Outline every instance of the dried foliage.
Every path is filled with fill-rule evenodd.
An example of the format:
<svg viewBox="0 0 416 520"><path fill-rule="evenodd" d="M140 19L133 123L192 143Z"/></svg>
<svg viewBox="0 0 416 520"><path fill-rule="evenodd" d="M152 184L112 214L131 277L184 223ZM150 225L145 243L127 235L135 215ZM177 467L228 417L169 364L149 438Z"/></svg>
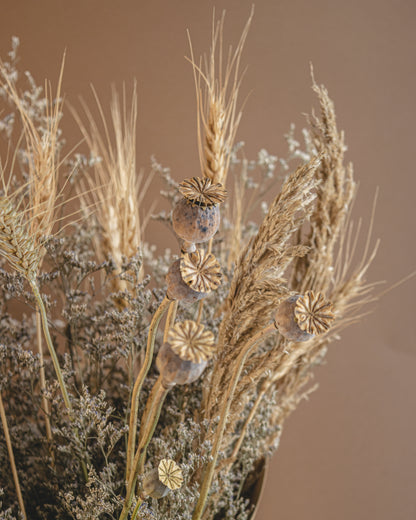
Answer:
<svg viewBox="0 0 416 520"><path fill-rule="evenodd" d="M223 202L221 231L193 253L156 255L154 246L143 241L140 211L147 182L136 170L136 88L129 103L114 92L111 107L112 130L106 125L105 108L98 103L99 124L83 101L88 128L76 114L90 157L69 152L64 162L60 158L64 144L58 125L64 109L61 100L62 69L55 99L50 88L40 89L28 73L26 89L21 92L16 60L18 41L14 39L8 62L0 62L1 133L12 152L11 164L1 168L0 219L0 384L1 417L6 443L0 442L0 519L160 519L250 520L259 498L252 490L261 483L268 457L278 446L284 420L314 388L309 384L314 370L342 328L359 318L360 306L371 301L373 284L366 282L366 273L378 247L371 248L371 229L361 258L355 262L357 243L349 219L356 188L351 164L344 165L345 137L337 126L334 106L325 88L313 82L321 113L310 115L302 146L295 138L293 127L287 135L288 151L285 160L262 150L254 162L241 157L241 145L232 146L240 115L237 110L240 58L251 17L235 50L222 65L222 35L224 18L214 26L212 48L203 70L191 56L196 80L203 179L186 181L178 188L168 169L153 162L152 171L159 173L168 185L162 194L177 208L184 190L201 204ZM96 218L70 223L59 232L56 210L64 180L62 170L72 173L71 182L77 184L79 205L87 214L93 205ZM278 304L296 295L299 304L294 311L299 324L313 336L300 343L284 339L273 324ZM166 295L166 274L175 261L183 281L207 295L200 304L171 301ZM187 375L197 368L199 377L188 378L192 383L163 385L164 378L180 370ZM154 358L165 341L172 342L173 357L164 359L163 374L159 374ZM146 493L152 474L158 478L152 493ZM264 215L259 225L252 220L257 209ZM170 214L160 214L157 218L170 226ZM42 336L50 352L43 357ZM276 195L270 204L266 196L271 189ZM222 186L228 177L228 199Z"/></svg>

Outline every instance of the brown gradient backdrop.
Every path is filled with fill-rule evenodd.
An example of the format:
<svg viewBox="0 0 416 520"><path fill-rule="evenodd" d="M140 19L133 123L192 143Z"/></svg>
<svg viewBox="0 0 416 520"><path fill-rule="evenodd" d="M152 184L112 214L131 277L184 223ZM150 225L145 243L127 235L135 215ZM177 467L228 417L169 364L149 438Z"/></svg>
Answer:
<svg viewBox="0 0 416 520"><path fill-rule="evenodd" d="M371 280L386 280L390 285L415 269L414 221L415 181L415 25L416 3L412 0L351 0L257 1L255 15L242 60L249 66L243 84L243 97L250 93L237 139L245 141L247 157L253 157L262 146L272 153L285 155L283 136L292 121L300 128L315 99L310 88L309 61L313 61L317 81L325 83L336 104L339 124L346 132L349 159L353 161L360 188L354 214L368 218L376 186L381 187L373 236L382 238L381 248L369 276ZM415 317L414 295L416 283L413 279L384 297L366 319L344 332L342 340L331 346L326 365L317 371L318 391L292 415L286 425L279 450L273 458L259 518L286 520L370 520L408 520L416 518ZM181 1L1 0L0 27L1 56L6 57L12 34L21 37L21 66L30 69L40 83L46 77L56 80L63 50L68 49L63 88L67 98L75 105L79 94L92 102L89 85L92 81L105 104L108 100L110 83L131 85L134 77L138 79L139 97L138 164L148 169L151 154L170 167L177 180L198 173L194 88L190 65L183 59L188 49L185 29L189 28L197 55L209 48L213 2ZM217 1L217 13L226 8L226 42L236 42L250 11L251 1ZM175 240L154 224L149 231L161 246L176 247ZM78 138L69 114L64 122L74 142Z"/></svg>

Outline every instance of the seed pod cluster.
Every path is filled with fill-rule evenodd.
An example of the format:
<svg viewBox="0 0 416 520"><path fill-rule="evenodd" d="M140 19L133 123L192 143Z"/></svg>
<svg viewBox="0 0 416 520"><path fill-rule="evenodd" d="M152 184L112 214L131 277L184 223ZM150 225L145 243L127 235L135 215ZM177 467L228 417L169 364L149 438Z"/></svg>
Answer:
<svg viewBox="0 0 416 520"><path fill-rule="evenodd" d="M324 333L328 330L334 318L333 309L333 304L327 300L321 292L308 291L303 295L294 295L285 300L278 306L275 318L275 326L286 339L296 342L302 342Z"/></svg>

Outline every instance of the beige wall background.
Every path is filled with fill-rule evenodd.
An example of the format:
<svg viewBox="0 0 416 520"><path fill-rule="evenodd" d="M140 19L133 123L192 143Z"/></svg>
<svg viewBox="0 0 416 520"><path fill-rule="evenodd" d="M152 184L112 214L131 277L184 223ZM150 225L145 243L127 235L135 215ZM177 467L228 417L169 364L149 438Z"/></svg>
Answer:
<svg viewBox="0 0 416 520"><path fill-rule="evenodd" d="M368 280L385 280L391 285L415 269L415 91L415 25L416 3L412 0L267 0L259 0L242 60L248 67L242 89L243 97L250 92L237 138L246 142L246 155L251 158L263 147L273 154L284 155L286 150L283 136L292 121L300 129L304 123L303 115L316 102L310 87L309 62L313 62L317 80L325 84L336 104L339 124L346 131L348 158L353 161L360 188L354 213L368 221L376 186L380 191L373 236L383 239ZM343 333L342 339L331 347L326 364L315 373L320 388L288 420L279 449L273 458L259 516L263 520L316 520L408 520L416 518L416 456L415 379L416 359L415 278L381 298L369 316ZM21 37L21 66L30 69L40 84L46 76L55 82L64 49L68 49L63 86L68 100L76 105L79 94L91 102L90 83L94 84L104 104L109 100L110 84L131 86L134 77L138 79L139 103L138 164L148 169L152 153L179 179L198 173L194 88L191 68L183 56L189 53L185 29L189 28L196 54L208 50L213 6L227 10L225 33L227 42L236 42L250 11L251 1L239 0L198 1L22 0L1 0L0 55L6 57L12 34ZM160 237L160 246L176 247L175 241L154 224L148 232ZM78 138L69 114L63 122L75 143Z"/></svg>

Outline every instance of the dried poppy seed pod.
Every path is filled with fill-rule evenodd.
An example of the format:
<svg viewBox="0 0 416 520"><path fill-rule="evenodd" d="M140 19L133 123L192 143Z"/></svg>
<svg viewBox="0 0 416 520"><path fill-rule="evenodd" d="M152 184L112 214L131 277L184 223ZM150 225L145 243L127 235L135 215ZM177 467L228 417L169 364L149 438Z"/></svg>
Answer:
<svg viewBox="0 0 416 520"><path fill-rule="evenodd" d="M292 341L299 342L306 341L328 330L334 318L332 307L332 303L325 299L324 295L319 292L308 291L303 295L295 295L290 297L279 305L275 317L275 326L284 337Z"/></svg>
<svg viewBox="0 0 416 520"><path fill-rule="evenodd" d="M177 323L170 331L168 337L168 341L163 344L159 351L156 361L156 365L161 375L163 385L167 388L176 384L182 385L191 383L200 377L214 351L214 335L209 331L204 329L204 326L188 319L183 322Z"/></svg>
<svg viewBox="0 0 416 520"><path fill-rule="evenodd" d="M203 178L193 177L182 182L178 188L183 197L174 207L172 215L172 220L173 228L177 236L183 240L182 250L186 252L194 252L196 243L202 243L210 240L217 231L220 223L220 213L218 204L224 201L226 197L226 191L221 184L212 184L211 180L207 178Z"/></svg>
<svg viewBox="0 0 416 520"><path fill-rule="evenodd" d="M183 478L181 468L172 460L163 458L159 464L158 469L154 469L145 476L143 482L143 494L145 499L148 496L157 499L163 498L165 496L172 490L180 488L183 482Z"/></svg>
<svg viewBox="0 0 416 520"><path fill-rule="evenodd" d="M206 294L217 288L220 284L221 280L221 268L214 255L197 249L194 253L187 253L173 263L170 268L166 276L167 286L167 297L172 300L180 300L186 303L193 303L206 296Z"/></svg>

